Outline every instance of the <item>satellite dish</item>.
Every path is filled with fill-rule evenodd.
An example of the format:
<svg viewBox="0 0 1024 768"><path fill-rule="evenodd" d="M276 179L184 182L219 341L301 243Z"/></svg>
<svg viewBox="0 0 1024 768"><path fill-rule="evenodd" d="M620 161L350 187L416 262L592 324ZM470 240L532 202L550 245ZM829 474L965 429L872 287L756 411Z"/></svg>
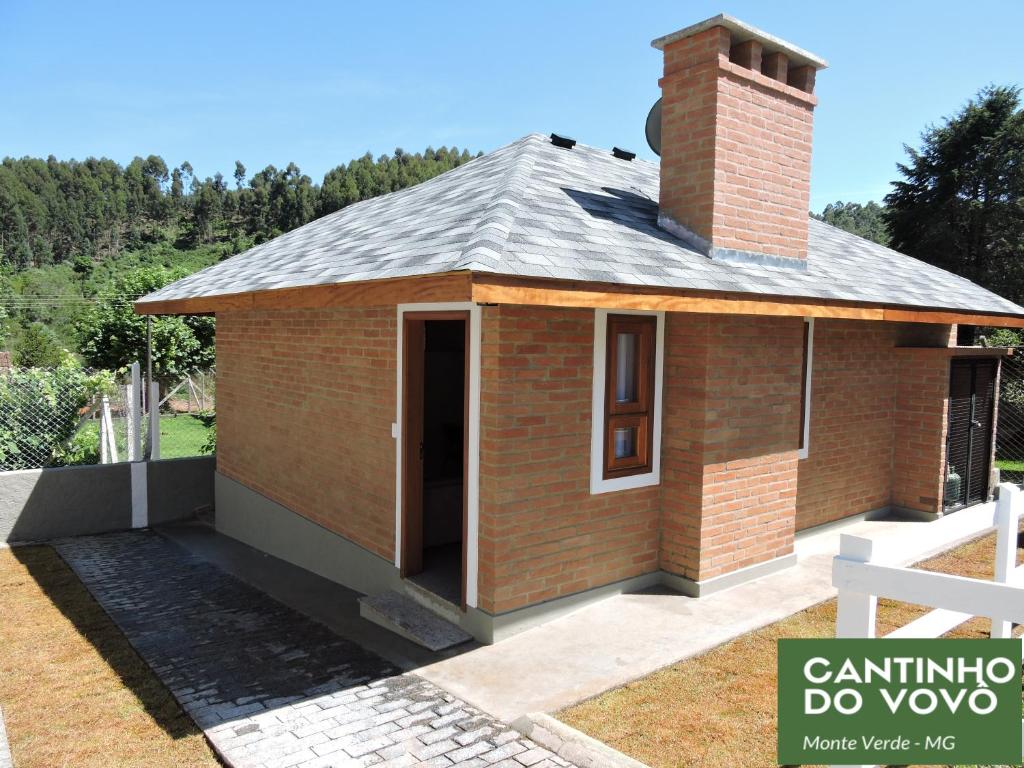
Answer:
<svg viewBox="0 0 1024 768"><path fill-rule="evenodd" d="M662 100L660 97L652 107L646 119L645 132L648 144L654 153L660 156L661 152L661 133L662 111Z"/></svg>

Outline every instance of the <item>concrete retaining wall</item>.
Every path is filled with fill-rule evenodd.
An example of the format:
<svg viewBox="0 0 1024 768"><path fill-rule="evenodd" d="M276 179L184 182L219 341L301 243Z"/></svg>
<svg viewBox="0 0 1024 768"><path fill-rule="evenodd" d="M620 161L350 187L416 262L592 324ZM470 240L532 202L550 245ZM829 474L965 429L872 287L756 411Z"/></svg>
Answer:
<svg viewBox="0 0 1024 768"><path fill-rule="evenodd" d="M217 502L216 527L217 531L274 556L365 594L374 594L401 586L398 570L393 563L359 546L340 535L313 522L221 473L216 473L216 492Z"/></svg>
<svg viewBox="0 0 1024 768"><path fill-rule="evenodd" d="M213 508L215 495L214 490L215 460L214 456L206 456L153 461L148 463L148 514L149 526L194 516L197 510L206 507Z"/></svg>
<svg viewBox="0 0 1024 768"><path fill-rule="evenodd" d="M132 465L128 463L0 472L0 541L9 543L42 540L128 529L133 527ZM156 524L193 517L196 509L214 503L213 480L215 462L213 456L148 462L146 473L138 473L146 482L145 494L135 493L136 505L144 498L147 509L135 509L135 520Z"/></svg>

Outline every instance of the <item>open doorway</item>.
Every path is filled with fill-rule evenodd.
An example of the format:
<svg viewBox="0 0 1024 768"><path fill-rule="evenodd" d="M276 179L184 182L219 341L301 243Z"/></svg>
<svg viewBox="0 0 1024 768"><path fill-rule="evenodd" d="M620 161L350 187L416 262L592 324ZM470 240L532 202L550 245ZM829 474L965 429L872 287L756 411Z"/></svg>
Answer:
<svg viewBox="0 0 1024 768"><path fill-rule="evenodd" d="M435 313L408 313L404 316L403 369L404 406L402 575L447 601L460 606L465 606L466 457L468 312L439 312Z"/></svg>

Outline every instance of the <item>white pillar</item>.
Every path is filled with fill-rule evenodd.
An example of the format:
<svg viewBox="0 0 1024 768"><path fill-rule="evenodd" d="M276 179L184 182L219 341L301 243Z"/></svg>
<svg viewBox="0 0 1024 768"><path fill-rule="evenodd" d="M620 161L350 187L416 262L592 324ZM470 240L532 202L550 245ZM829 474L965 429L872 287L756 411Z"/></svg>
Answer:
<svg viewBox="0 0 1024 768"><path fill-rule="evenodd" d="M159 403L159 386L158 382L152 381L149 386L149 442L150 448L149 459L154 460L160 458L160 426Z"/></svg>
<svg viewBox="0 0 1024 768"><path fill-rule="evenodd" d="M148 463L143 460L130 463L132 528L145 528L148 524Z"/></svg>
<svg viewBox="0 0 1024 768"><path fill-rule="evenodd" d="M127 404L129 411L129 461L138 461L143 458L141 425L142 415L142 389L139 362L134 362L131 366L131 376L130 393Z"/></svg>

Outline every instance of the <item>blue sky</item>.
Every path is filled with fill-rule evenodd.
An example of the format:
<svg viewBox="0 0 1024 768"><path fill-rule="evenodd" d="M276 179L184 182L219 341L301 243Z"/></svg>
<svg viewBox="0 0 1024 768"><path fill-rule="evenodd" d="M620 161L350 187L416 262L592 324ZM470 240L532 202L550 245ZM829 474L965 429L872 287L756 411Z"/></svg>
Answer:
<svg viewBox="0 0 1024 768"><path fill-rule="evenodd" d="M530 132L560 131L594 146L625 146L652 158L643 137L643 121L657 94L661 60L650 39L724 11L829 59L830 68L818 76L811 208L836 199L863 201L884 196L905 142L915 143L923 126L953 112L985 83L1024 83L1024 62L1017 37L1024 26L1024 1L807 3L723 2L455 2L190 2L133 3L0 1L0 155L75 158L104 155L123 163L136 155L161 154L171 165L189 159L199 175L230 174L237 158L251 170L294 161L317 182L332 167L368 151L376 154L450 144L489 151Z"/></svg>

